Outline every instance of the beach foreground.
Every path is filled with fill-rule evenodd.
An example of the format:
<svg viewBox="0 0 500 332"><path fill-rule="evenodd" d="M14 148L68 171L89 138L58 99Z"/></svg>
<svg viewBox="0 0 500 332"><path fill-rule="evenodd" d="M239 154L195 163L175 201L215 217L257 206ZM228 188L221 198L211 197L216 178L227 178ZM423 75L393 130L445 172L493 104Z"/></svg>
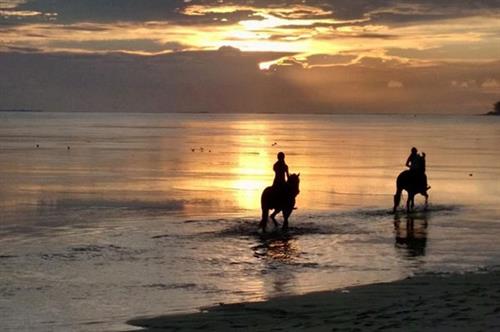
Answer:
<svg viewBox="0 0 500 332"><path fill-rule="evenodd" d="M362 286L338 291L313 293L300 296L277 298L263 302L231 304L221 304L215 307L202 309L200 313L133 319L127 323L141 327L148 331L181 331L200 330L223 331L236 330L269 331L310 330L319 331L406 330L458 331L491 331L500 329L500 271L489 271L482 273L420 275L400 281Z"/></svg>

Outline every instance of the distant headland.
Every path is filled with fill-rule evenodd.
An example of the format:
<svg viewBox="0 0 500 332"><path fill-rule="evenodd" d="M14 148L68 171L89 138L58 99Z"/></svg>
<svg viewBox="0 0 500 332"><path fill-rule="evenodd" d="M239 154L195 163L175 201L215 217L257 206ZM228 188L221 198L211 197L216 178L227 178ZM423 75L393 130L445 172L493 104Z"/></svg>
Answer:
<svg viewBox="0 0 500 332"><path fill-rule="evenodd" d="M0 109L0 112L43 112L42 110L38 110L24 109Z"/></svg>
<svg viewBox="0 0 500 332"><path fill-rule="evenodd" d="M496 102L493 106L493 111L491 111L485 114L486 115L495 115L499 116L500 114L500 101Z"/></svg>

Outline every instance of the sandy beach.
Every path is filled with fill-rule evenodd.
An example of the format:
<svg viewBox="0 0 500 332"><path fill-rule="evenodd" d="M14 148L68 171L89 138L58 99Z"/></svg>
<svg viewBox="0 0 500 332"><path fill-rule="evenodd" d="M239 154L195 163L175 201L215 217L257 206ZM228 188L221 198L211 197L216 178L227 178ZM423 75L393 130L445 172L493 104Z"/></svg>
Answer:
<svg viewBox="0 0 500 332"><path fill-rule="evenodd" d="M215 307L201 309L200 313L134 319L128 322L132 325L142 327L147 331L188 331L199 330L222 331L242 330L257 331L285 331L298 330L331 331L389 331L394 330L417 331L424 329L428 331L498 331L500 327L500 270L479 273L422 275L395 282L356 287L332 292L320 292L297 296L278 298L263 302L231 304L221 304Z"/></svg>

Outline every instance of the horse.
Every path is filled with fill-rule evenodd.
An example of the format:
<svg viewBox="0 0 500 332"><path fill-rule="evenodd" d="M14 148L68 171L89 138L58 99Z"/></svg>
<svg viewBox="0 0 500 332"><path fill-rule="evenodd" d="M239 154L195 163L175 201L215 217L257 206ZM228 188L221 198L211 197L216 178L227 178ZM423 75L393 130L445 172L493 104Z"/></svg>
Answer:
<svg viewBox="0 0 500 332"><path fill-rule="evenodd" d="M300 173L298 174L291 174L283 188L281 189L274 187L266 187L262 193L261 200L262 218L259 227L265 232L268 220L268 214L270 209L274 209L270 216L276 228L278 226L275 217L278 213L282 211L284 222L281 229L285 232L288 228L288 219L295 207L295 199L299 192L299 184L300 180L299 177Z"/></svg>
<svg viewBox="0 0 500 332"><path fill-rule="evenodd" d="M425 178L425 174L409 170L405 170L398 175L396 182L397 190L394 196L394 202L393 213L395 213L400 202L401 198L402 191L406 189L408 196L406 207L407 213L414 208L414 198L416 194L422 194L425 198L425 209L428 205L428 197L427 190L431 188L427 186Z"/></svg>

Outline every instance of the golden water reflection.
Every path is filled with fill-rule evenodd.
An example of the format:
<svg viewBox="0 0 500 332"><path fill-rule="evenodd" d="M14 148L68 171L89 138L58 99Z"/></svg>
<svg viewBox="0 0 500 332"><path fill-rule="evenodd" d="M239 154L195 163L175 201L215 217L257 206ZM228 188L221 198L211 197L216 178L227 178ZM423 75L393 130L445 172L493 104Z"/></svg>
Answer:
<svg viewBox="0 0 500 332"><path fill-rule="evenodd" d="M429 183L432 187L430 202L496 205L498 198L498 156L495 149L498 136L496 124L482 118L464 118L460 125L450 125L450 120L433 117L394 117L255 115L140 115L128 115L121 120L123 127L116 127L117 118L93 114L91 123L109 123L111 127L88 126L77 117L73 120L34 128L28 123L18 121L23 137L3 144L10 149L2 149L2 206L35 205L40 201L53 201L70 199L90 205L137 206L166 206L168 211L203 214L245 210L245 214L260 215L260 193L273 182L273 168L277 152L284 151L291 173L301 173L300 194L297 198L298 213L305 209L330 211L371 206L391 208L397 174L405 168L404 163L412 145L427 153ZM33 136L44 142L40 149L33 147ZM78 128L81 136L72 140L74 128ZM458 136L464 137L458 150L456 140ZM59 133L52 141L45 137ZM70 152L63 143L72 145ZM417 205L423 201L417 197Z"/></svg>
<svg viewBox="0 0 500 332"><path fill-rule="evenodd" d="M384 166L389 159L383 148L374 155L372 147L375 142L366 145L364 139L366 135L374 136L372 132L367 134L348 130L340 124L330 123L326 128L324 123L295 120L283 120L263 117L259 119L237 119L214 123L213 130L224 130L225 136L212 136L204 134L192 145L205 147L205 152L196 152L187 154L184 168L195 175L181 178L175 187L195 192L192 195L204 195L208 198L229 202L237 208L256 212L260 210L260 195L265 188L271 185L274 176L273 167L278 152L285 152L290 173L301 173L300 194L297 199L297 207L311 209L332 209L332 198L335 204L352 206L360 203L364 199L369 203L373 203L373 198L386 199L390 204L391 198L379 196L392 195L394 180L397 172ZM187 126L193 131L205 129L208 124L194 120ZM405 156L403 151L401 159L401 165Z"/></svg>
<svg viewBox="0 0 500 332"><path fill-rule="evenodd" d="M269 185L269 171L268 166L271 162L270 155L265 150L263 153L255 154L238 154L238 166L236 169L238 176L231 180L231 187L236 190L235 198L239 206L245 209L254 209L259 206L260 196L262 189Z"/></svg>

